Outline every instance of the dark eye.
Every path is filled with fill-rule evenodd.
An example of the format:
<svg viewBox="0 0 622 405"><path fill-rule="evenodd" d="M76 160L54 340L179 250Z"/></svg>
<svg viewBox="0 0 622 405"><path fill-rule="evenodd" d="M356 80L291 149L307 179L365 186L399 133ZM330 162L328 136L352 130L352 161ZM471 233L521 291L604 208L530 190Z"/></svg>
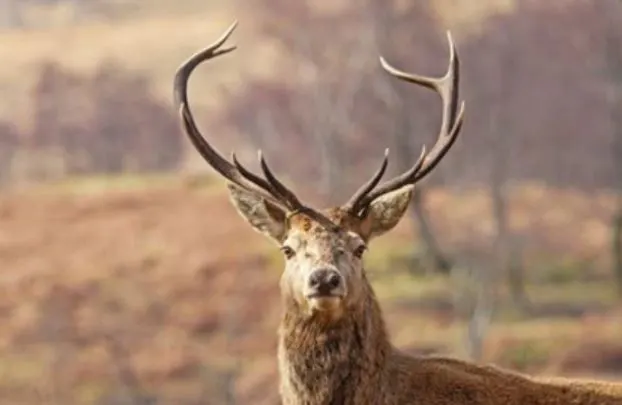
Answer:
<svg viewBox="0 0 622 405"><path fill-rule="evenodd" d="M287 259L288 259L292 258L295 254L295 251L290 247L285 245L281 247L281 250Z"/></svg>
<svg viewBox="0 0 622 405"><path fill-rule="evenodd" d="M355 257L360 258L362 257L364 253L367 249L366 245L360 245L355 249L353 253Z"/></svg>

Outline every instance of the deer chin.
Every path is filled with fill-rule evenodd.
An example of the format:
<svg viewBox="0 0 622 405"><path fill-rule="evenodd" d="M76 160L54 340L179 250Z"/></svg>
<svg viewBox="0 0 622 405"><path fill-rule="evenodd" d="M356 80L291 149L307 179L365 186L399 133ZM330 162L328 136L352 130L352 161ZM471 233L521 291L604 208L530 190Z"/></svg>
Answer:
<svg viewBox="0 0 622 405"><path fill-rule="evenodd" d="M313 313L321 312L325 313L336 313L341 312L342 308L343 298L341 295L315 295L307 297L308 309Z"/></svg>

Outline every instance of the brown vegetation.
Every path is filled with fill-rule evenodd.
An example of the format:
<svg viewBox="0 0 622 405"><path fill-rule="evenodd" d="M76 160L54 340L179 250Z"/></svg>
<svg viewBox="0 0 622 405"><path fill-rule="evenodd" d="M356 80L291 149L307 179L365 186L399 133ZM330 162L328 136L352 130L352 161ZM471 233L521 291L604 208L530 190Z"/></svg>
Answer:
<svg viewBox="0 0 622 405"><path fill-rule="evenodd" d="M222 185L197 189L169 180L152 180L139 188L119 178L119 190L104 187L95 179L86 184L53 186L5 195L0 200L0 259L2 263L0 310L5 320L0 335L0 396L17 405L37 403L42 398L67 404L94 404L106 397L124 398L135 389L160 399L158 403L192 404L195 399L222 395L222 376L240 361L233 390L239 404L273 404L277 390L274 331L279 319L278 283L280 260L269 245L247 229L221 191ZM606 248L607 238L578 239L571 236L574 226L587 230L599 223L606 237L606 218L586 209L595 195L555 193L534 188L515 191L515 215L525 221L538 221L543 204L547 212L576 218L572 227L543 227L530 254L527 281L535 306L553 302L560 306L583 305L586 314L543 313L540 318L515 318L508 308L502 309L486 340L484 361L533 373L546 372L550 366L557 375L570 371L556 365L570 349L577 355L595 350L590 338L596 329L602 339L619 348L619 314L606 310L596 317L589 303L611 304L612 295L606 271L591 263L585 270L574 271L573 262L545 264L542 253L556 250L577 252L576 263ZM462 319L454 317L450 323L442 320L446 311L428 305L448 298L451 292L434 278L410 276L402 261L412 233L406 222L391 234L378 240L368 253L367 266L383 307L394 343L415 352L427 347L451 353L461 353ZM431 213L442 233L456 233L452 246L472 250L470 232L477 220L468 213L487 211L482 195L464 195L431 189ZM117 363L125 361L141 385L127 387L119 377ZM612 371L608 364L604 370L584 356L584 365L573 370L584 375L601 375ZM119 358L105 342L111 330L130 355L127 359ZM228 309L234 302L238 319L231 320ZM561 198L569 202L561 208L554 202ZM226 326L233 322L236 328L230 333Z"/></svg>
<svg viewBox="0 0 622 405"><path fill-rule="evenodd" d="M10 185L23 178L52 179L71 173L168 170L196 159L197 153L184 156L170 97L171 78L177 64L236 15L244 22L239 34L240 51L196 77L191 96L203 128L213 128L215 143L230 148L240 133L249 148L236 148L245 162L248 150L262 148L274 167L323 203L335 202L370 170L384 147L391 146L396 171L406 169L437 119L432 99L386 80L376 58L379 48L396 65L435 74L444 62L443 29L452 28L464 60L465 96L469 107L464 139L418 198L425 209L375 244L365 258L370 280L378 294L394 344L410 353L464 354L464 323L477 303L460 298L489 287L476 273L483 269L499 278L506 271L491 260L503 230L507 243L497 249L518 258L530 305L521 312L507 298L506 288L496 289L493 323L479 335L481 361L531 373L572 374L619 379L620 328L611 268L620 266L620 236L611 238L610 220L620 220L619 175L619 103L619 15L615 2L505 0L412 2L368 0L363 7L345 2L242 2L221 2L153 0L148 2L96 0L113 12L72 14L67 1L40 8L38 1L8 1L28 9L20 29L0 31L2 99L0 105L0 182ZM0 312L5 318L0 335L0 397L12 404L193 404L274 403L277 396L274 328L278 323L278 258L244 227L209 177L180 182L160 177L88 177L0 196ZM433 275L427 256L431 241L423 242L422 216L454 276L449 279ZM28 148L31 141L46 147Z"/></svg>
<svg viewBox="0 0 622 405"><path fill-rule="evenodd" d="M99 173L108 174L127 172L147 173L177 170L183 159L183 149L174 115L167 105L153 96L148 81L145 77L122 68L111 62L102 65L93 76L84 76L68 72L55 63L43 63L40 67L40 75L32 93L32 130L20 131L6 124L0 130L3 158L0 162L2 175L6 182L23 178L34 181L71 176Z"/></svg>

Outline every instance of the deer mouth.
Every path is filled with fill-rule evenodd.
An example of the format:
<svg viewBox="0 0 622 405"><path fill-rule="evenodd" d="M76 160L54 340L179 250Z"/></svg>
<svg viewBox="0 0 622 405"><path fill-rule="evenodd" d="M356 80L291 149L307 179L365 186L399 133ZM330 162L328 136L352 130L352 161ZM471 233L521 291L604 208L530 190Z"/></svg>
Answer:
<svg viewBox="0 0 622 405"><path fill-rule="evenodd" d="M339 293L329 292L313 292L315 293L308 294L306 297L308 300L319 299L342 299L343 295Z"/></svg>
<svg viewBox="0 0 622 405"><path fill-rule="evenodd" d="M307 296L307 301L311 310L314 311L318 311L322 312L327 311L332 311L340 308L343 297L343 294L333 293L313 293L308 295Z"/></svg>

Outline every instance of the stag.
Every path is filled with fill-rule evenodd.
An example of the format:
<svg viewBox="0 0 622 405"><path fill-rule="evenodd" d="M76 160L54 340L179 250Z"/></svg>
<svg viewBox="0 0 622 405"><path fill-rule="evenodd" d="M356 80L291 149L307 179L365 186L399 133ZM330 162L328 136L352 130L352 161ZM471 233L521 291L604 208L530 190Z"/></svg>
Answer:
<svg viewBox="0 0 622 405"><path fill-rule="evenodd" d="M284 254L285 266L280 282L283 311L278 332L278 363L280 379L280 396L284 405L404 405L408 404L443 405L558 405L581 404L585 405L622 404L622 386L600 382L574 381L545 381L492 366L476 364L455 359L434 357L415 357L404 354L391 344L379 304L363 267L363 257L371 240L391 230L399 222L411 200L414 185L433 170L453 145L463 125L464 103L458 101L459 61L451 36L448 32L450 54L448 70L442 78L427 77L398 70L381 57L382 69L398 79L425 87L439 94L442 102L442 121L436 143L428 153L425 148L409 170L390 180L380 183L388 162L388 150L375 174L342 206L320 210L314 209L305 204L277 178L259 151L259 161L263 178L241 165L234 152L230 161L219 154L200 133L188 104L187 85L191 73L202 62L233 51L235 47L222 47L238 23L233 23L223 35L211 45L190 57L177 71L174 82L175 103L185 132L202 157L226 180L232 203L243 218L256 230L276 243Z"/></svg>

